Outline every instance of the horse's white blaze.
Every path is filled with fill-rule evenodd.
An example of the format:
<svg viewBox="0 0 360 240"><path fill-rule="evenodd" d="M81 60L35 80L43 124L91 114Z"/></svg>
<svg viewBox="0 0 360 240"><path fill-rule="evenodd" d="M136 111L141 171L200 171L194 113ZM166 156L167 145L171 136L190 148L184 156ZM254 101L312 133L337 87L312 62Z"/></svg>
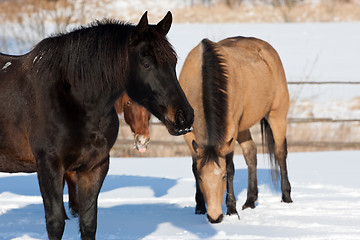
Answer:
<svg viewBox="0 0 360 240"><path fill-rule="evenodd" d="M215 168L217 169L213 169L215 170L213 171L215 175L221 175L222 173L221 169Z"/></svg>

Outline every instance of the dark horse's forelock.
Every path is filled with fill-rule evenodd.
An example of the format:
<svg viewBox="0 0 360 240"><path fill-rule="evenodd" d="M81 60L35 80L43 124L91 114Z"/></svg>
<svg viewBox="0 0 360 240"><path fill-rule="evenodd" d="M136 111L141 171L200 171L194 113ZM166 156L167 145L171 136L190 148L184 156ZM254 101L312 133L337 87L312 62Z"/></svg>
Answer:
<svg viewBox="0 0 360 240"><path fill-rule="evenodd" d="M93 23L86 27L82 27L69 33L55 35L45 39L35 46L32 52L34 54L33 67L46 72L49 79L58 80L68 83L73 86L80 86L88 90L95 89L99 90L113 86L119 85L125 81L120 80L126 75L128 67L128 48L131 31L136 27L134 25L112 20L102 20ZM103 78L103 82L98 80Z"/></svg>
<svg viewBox="0 0 360 240"><path fill-rule="evenodd" d="M206 122L206 125L208 137L208 146L216 146L224 141L226 130L226 124L228 109L227 86L227 72L224 59L217 48L216 44L205 38L202 42L203 55L202 56L202 71L203 105Z"/></svg>
<svg viewBox="0 0 360 240"><path fill-rule="evenodd" d="M176 65L177 61L177 55L173 47L168 41L166 37L159 33L154 29L150 29L148 34L149 34L150 39L148 41L152 43L153 49L153 53L156 60L159 64L169 63L173 65Z"/></svg>

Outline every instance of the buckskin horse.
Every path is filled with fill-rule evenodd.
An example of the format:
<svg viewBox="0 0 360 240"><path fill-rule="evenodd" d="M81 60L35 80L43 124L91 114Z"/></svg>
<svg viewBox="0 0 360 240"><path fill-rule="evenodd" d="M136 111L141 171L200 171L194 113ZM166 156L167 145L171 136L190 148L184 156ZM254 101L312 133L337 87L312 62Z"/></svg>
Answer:
<svg viewBox="0 0 360 240"><path fill-rule="evenodd" d="M68 171L76 171L78 187L77 192L79 203L79 224L82 239L95 239L97 223L97 201L99 192L109 167L109 152L116 139L119 121L113 105L124 91L135 101L142 105L165 124L170 134L181 135L191 131L194 114L177 80L175 69L177 57L166 37L172 22L172 16L170 12L156 25L149 25L146 12L137 25L110 20L99 21L71 32L52 36L41 41L27 54L20 56L0 55L0 172L37 172L45 212L46 226L49 239L61 239L64 230L66 215L63 202L63 188L64 174Z"/></svg>
<svg viewBox="0 0 360 240"><path fill-rule="evenodd" d="M256 168L257 164L257 149L252 139L249 128L261 120L263 136L267 143L271 161L274 165L277 173L280 165L281 179L282 201L287 203L292 202L290 195L291 188L288 178L286 163L287 152L286 135L287 114L289 105L289 97L286 79L281 61L276 51L267 43L256 38L232 37L216 43L205 39L188 54L179 77L179 81L195 113L193 132L186 134L185 139L193 158L193 171L196 181L196 214L206 214L211 223L217 223L222 221L223 215L221 206L224 198L224 194L227 187L226 203L228 215L237 214L235 197L233 191L233 185L234 167L233 158L235 139L240 144L248 167L248 188L247 199L242 208L254 208L258 195Z"/></svg>

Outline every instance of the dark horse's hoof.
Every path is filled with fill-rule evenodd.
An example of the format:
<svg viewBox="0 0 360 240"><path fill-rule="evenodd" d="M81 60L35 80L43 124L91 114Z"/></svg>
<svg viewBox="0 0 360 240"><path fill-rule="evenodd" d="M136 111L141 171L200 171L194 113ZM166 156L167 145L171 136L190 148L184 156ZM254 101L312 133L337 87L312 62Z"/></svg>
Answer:
<svg viewBox="0 0 360 240"><path fill-rule="evenodd" d="M200 207L196 206L195 213L195 214L202 215L206 214L206 212L207 212L205 207Z"/></svg>
<svg viewBox="0 0 360 240"><path fill-rule="evenodd" d="M229 209L228 207L227 214L229 216L234 215L238 215L237 216L240 221L240 217L236 209Z"/></svg>
<svg viewBox="0 0 360 240"><path fill-rule="evenodd" d="M229 207L227 209L227 215L233 215L237 214L238 216L238 213L236 209L237 208Z"/></svg>
<svg viewBox="0 0 360 240"><path fill-rule="evenodd" d="M293 202L290 196L289 194L289 196L283 195L282 198L282 202L288 203L292 203Z"/></svg>
<svg viewBox="0 0 360 240"><path fill-rule="evenodd" d="M242 207L242 211L243 210L247 208L249 208L254 209L256 205L255 204L256 201L249 200L248 199Z"/></svg>

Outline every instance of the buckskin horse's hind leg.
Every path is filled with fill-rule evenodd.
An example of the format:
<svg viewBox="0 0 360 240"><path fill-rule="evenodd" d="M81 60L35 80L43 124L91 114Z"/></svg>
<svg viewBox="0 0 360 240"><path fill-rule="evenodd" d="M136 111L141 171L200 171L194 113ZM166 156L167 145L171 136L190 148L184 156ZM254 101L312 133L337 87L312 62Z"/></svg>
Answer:
<svg viewBox="0 0 360 240"><path fill-rule="evenodd" d="M226 155L226 160L227 180L227 190L226 201L227 211L227 215L232 215L236 214L239 216L237 211L236 208L236 199L234 194L233 185L233 179L235 170L234 166L233 159L234 152L232 152Z"/></svg>
<svg viewBox="0 0 360 240"><path fill-rule="evenodd" d="M291 188L290 183L288 178L288 174L286 161L287 157L286 129L286 116L281 118L275 112L271 112L268 119L273 135L275 144L274 149L274 153L276 160L278 163L280 168L281 184L282 197L282 201L287 203L291 203L292 201L290 194L291 192Z"/></svg>
<svg viewBox="0 0 360 240"><path fill-rule="evenodd" d="M284 141L282 144L278 144L280 145L275 144L275 149L274 153L277 160L279 164L280 168L281 181L282 201L287 203L291 203L292 201L290 194L291 190L290 181L289 183L287 168L286 160L287 156L287 144L286 137Z"/></svg>
<svg viewBox="0 0 360 240"><path fill-rule="evenodd" d="M196 203L195 214L204 214L206 213L206 209L205 202L204 198L199 186L198 180L198 176L196 164L196 158L193 157L193 162L192 169L196 182L196 193L195 197Z"/></svg>
<svg viewBox="0 0 360 240"><path fill-rule="evenodd" d="M43 151L38 151L41 152L37 157L37 172L39 183L44 205L46 221L46 226L49 239L61 239L64 230L66 215L63 202L63 180L64 172L58 167L57 158L49 156Z"/></svg>
<svg viewBox="0 0 360 240"><path fill-rule="evenodd" d="M248 184L247 199L243 206L242 207L243 210L247 208L255 208L255 203L258 197L257 176L257 158L256 153L257 155L257 149L255 144L252 138L249 130L246 130L242 132L239 132L237 140L239 143L242 149L245 160L248 167Z"/></svg>
<svg viewBox="0 0 360 240"><path fill-rule="evenodd" d="M78 191L79 211L79 220L81 236L82 239L95 239L96 230L97 224L97 205L98 195L106 175L108 171L109 165L109 157L107 157L102 163L95 168L88 171L78 171Z"/></svg>

